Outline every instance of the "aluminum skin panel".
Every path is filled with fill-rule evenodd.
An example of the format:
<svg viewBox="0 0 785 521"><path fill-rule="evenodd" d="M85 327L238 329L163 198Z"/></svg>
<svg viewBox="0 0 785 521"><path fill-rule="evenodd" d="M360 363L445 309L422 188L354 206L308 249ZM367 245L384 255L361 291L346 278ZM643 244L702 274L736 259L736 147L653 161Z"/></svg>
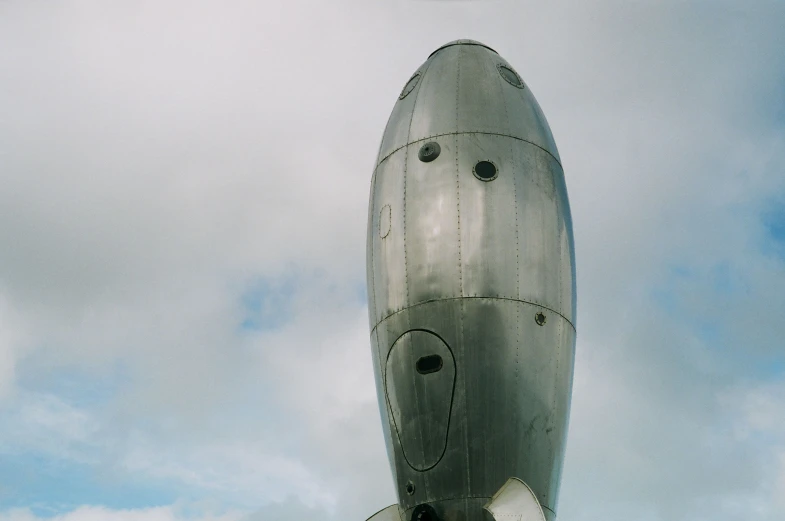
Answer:
<svg viewBox="0 0 785 521"><path fill-rule="evenodd" d="M480 296L518 299L540 305L558 313L574 324L575 316L575 268L571 218L562 168L550 154L531 144L504 136L476 133L467 133L433 139L442 147L439 157L431 162L421 162L416 154L422 144L414 144L397 151L380 164L374 178L373 211L369 211L369 277L371 328L388 315L412 305L436 299ZM473 173L476 162L492 161L498 170L497 178L488 182L477 179Z"/></svg>
<svg viewBox="0 0 785 521"><path fill-rule="evenodd" d="M442 298L454 298L462 296L461 257L458 174L456 170L456 148L453 135L432 140L440 144L441 152L438 158L431 162L421 162L418 157L418 149L427 142L409 145L407 156L405 203L406 237L415 239L406 243L407 252L406 263L408 288L406 305Z"/></svg>
<svg viewBox="0 0 785 521"><path fill-rule="evenodd" d="M440 52L440 58L436 59L432 58L427 61L427 71L423 78L421 89L418 93L418 101L412 117L409 138L408 144L440 135L447 135L457 131L457 83L460 73L458 62L461 46L457 46Z"/></svg>
<svg viewBox="0 0 785 521"><path fill-rule="evenodd" d="M424 79L424 73L429 63L426 63L412 75L412 78L418 76L417 82L413 89L402 99L398 99L389 118L380 147L377 164L385 157L394 151L405 145L409 142L409 130L412 119L413 110L417 102L418 94ZM409 81L409 79L403 87L404 90Z"/></svg>
<svg viewBox="0 0 785 521"><path fill-rule="evenodd" d="M455 362L455 386L446 448L443 456L436 466L424 472L414 469L407 463L400 440L394 434L391 440L397 489L402 509L410 509L419 504L436 502L458 497L491 497L511 477L517 477L530 485L546 512L555 512L566 439L574 356L575 329L564 318L542 307L518 301L487 298L464 298L431 302L413 306L386 319L376 327L373 338L374 360L385 360L396 341L403 334L414 329L432 332L450 346ZM387 404L382 410L385 425L393 425L391 408ZM377 381L384 381L384 364L376 361L375 374ZM544 313L547 319L542 327L535 322L536 313ZM467 521L482 520L480 510L467 517ZM410 483L414 485L414 494L408 494L405 487Z"/></svg>
<svg viewBox="0 0 785 521"><path fill-rule="evenodd" d="M518 225L517 229L518 269L518 297L522 300L540 304L558 312L575 325L575 277L574 248L571 217L562 168L550 154L532 145L520 142L518 146L513 146L514 162L520 174L515 177L516 208Z"/></svg>
<svg viewBox="0 0 785 521"><path fill-rule="evenodd" d="M502 97L504 87L512 87L503 80L498 72L496 64L500 59L497 54L478 46L457 46L443 50L439 53L459 53L459 77L456 108L458 124L456 132L479 132L506 135L510 135L510 127Z"/></svg>
<svg viewBox="0 0 785 521"><path fill-rule="evenodd" d="M557 161L561 162L557 147L550 128L542 111L530 88L524 83L524 89L519 89L507 84L503 90L503 102L508 115L509 135L513 136L536 145L551 154ZM497 62L515 71L515 68L502 58L498 58Z"/></svg>
<svg viewBox="0 0 785 521"><path fill-rule="evenodd" d="M458 152L458 165L460 184L459 193L461 217L460 238L462 254L461 258L463 277L463 296L472 297L482 296L518 299L518 236L516 178L524 174L516 167L511 148L523 145L520 141L509 138L485 134L461 134L456 136ZM478 161L491 161L497 168L497 178L492 181L482 181L475 177L473 169Z"/></svg>
<svg viewBox="0 0 785 521"><path fill-rule="evenodd" d="M501 77L497 67L502 65L514 71L513 67L495 52L481 45L451 45L432 55L415 73L420 75L415 89L404 98L396 101L384 134L377 159L377 165L390 154L408 144L438 136L466 132L480 132L506 135L537 145L559 161L559 154L551 130L541 109L529 87L524 83L522 88L513 87Z"/></svg>
<svg viewBox="0 0 785 521"><path fill-rule="evenodd" d="M405 208L404 204L406 148L392 155L379 165L374 176L371 210L369 214L368 243L370 246L368 254L370 261L368 265L369 279L373 283L368 289L369 295L375 303L373 306L376 316L371 319L371 328L384 317L406 306L407 298L406 253L404 231ZM382 230L382 209L389 207L389 229Z"/></svg>

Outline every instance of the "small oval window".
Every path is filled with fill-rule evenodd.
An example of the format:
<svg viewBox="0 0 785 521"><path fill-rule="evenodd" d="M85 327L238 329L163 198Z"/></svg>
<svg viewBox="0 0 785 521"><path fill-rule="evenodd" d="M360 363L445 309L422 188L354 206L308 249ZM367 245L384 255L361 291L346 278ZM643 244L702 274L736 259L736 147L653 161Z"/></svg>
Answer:
<svg viewBox="0 0 785 521"><path fill-rule="evenodd" d="M422 357L417 361L416 366L418 373L423 374L427 374L437 372L442 368L443 362L441 356L435 354Z"/></svg>
<svg viewBox="0 0 785 521"><path fill-rule="evenodd" d="M520 89L524 88L523 82L516 72L510 68L504 65L500 64L498 66L498 70L501 76L510 84Z"/></svg>
<svg viewBox="0 0 785 521"><path fill-rule="evenodd" d="M389 235L391 228L391 209L390 205L384 205L380 213L379 228L379 234L381 238L385 238Z"/></svg>
<svg viewBox="0 0 785 521"><path fill-rule="evenodd" d="M407 83L404 87L399 96L399 99L403 99L414 89L417 84L420 77L420 73L416 73Z"/></svg>

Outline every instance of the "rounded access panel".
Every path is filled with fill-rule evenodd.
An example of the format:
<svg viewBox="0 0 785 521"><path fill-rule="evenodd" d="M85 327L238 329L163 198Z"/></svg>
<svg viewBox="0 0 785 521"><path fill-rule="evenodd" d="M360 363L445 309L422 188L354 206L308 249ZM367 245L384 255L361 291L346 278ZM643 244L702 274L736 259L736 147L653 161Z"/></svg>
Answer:
<svg viewBox="0 0 785 521"><path fill-rule="evenodd" d="M455 361L451 350L441 338L432 332L423 330L411 330L400 336L393 345L388 355L384 375L384 385L393 422L404 457L409 465L417 471L425 471L437 465L446 450L456 375Z"/></svg>

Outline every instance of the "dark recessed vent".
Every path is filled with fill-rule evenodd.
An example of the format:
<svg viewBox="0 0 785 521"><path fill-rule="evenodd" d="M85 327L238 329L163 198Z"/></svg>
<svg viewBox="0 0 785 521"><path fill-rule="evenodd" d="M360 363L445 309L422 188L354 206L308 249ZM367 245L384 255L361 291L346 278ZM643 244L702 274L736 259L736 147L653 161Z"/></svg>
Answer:
<svg viewBox="0 0 785 521"><path fill-rule="evenodd" d="M420 358L416 364L416 368L419 374L427 374L437 372L441 369L443 365L443 361L440 355L429 355Z"/></svg>

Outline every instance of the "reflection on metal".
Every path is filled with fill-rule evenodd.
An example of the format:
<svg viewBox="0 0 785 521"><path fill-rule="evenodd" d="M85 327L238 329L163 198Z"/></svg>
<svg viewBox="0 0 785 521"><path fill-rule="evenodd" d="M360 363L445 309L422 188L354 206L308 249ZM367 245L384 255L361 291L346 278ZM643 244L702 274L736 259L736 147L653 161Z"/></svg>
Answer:
<svg viewBox="0 0 785 521"><path fill-rule="evenodd" d="M382 422L403 521L410 521L417 507L444 521L488 521L483 507L495 495L491 507L501 516L508 497L496 492L513 476L525 481L547 521L555 519L571 396L575 339L575 267L572 224L565 180L556 144L539 104L512 67L494 51L477 42L460 40L439 48L417 70L409 94L395 103L382 139L371 184L367 250L367 272L372 353ZM422 147L438 141L440 152L436 161L421 161Z"/></svg>
<svg viewBox="0 0 785 521"><path fill-rule="evenodd" d="M511 477L483 508L493 515L494 519L498 521L545 521L545 515L534 493L529 486L516 477Z"/></svg>
<svg viewBox="0 0 785 521"><path fill-rule="evenodd" d="M403 518L399 509L399 505L392 505L378 512L366 520L368 521L403 521Z"/></svg>

